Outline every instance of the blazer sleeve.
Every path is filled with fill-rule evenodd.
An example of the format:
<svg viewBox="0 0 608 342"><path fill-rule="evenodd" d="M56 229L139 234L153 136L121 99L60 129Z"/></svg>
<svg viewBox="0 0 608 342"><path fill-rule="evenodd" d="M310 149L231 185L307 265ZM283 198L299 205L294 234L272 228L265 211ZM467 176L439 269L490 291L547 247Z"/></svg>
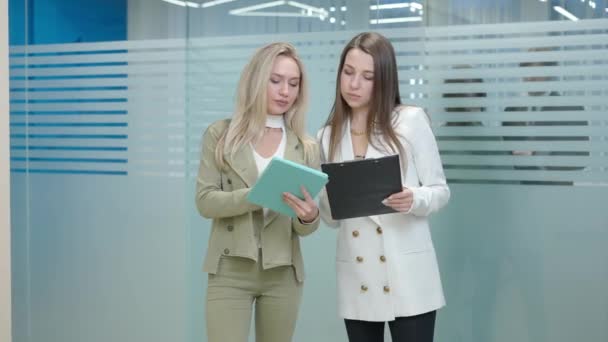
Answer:
<svg viewBox="0 0 608 342"><path fill-rule="evenodd" d="M246 197L251 188L244 188L231 191L223 191L221 185L221 171L215 161L215 149L223 130L219 129L219 122L208 127L203 136L200 162L196 184L196 205L199 212L203 217L212 219L230 217L241 215L251 211L260 209L260 207L247 201Z"/></svg>
<svg viewBox="0 0 608 342"><path fill-rule="evenodd" d="M295 231L298 236L306 236L311 234L317 230L319 226L320 222L320 218L318 216L313 222L305 223L301 222L298 218L292 218L292 227L293 231Z"/></svg>
<svg viewBox="0 0 608 342"><path fill-rule="evenodd" d="M332 219L331 210L328 199L326 189L324 186L320 193L319 198L319 207L321 219L331 228L339 228L340 224L340 221ZM317 134L317 139L319 147L320 163L326 163L327 159L325 149L326 146L324 145L329 143L328 137L330 136L326 132L326 128L321 128Z"/></svg>
<svg viewBox="0 0 608 342"><path fill-rule="evenodd" d="M446 181L440 157L436 140L430 126L426 113L420 108L407 107L400 112L400 130L405 131L404 137L405 137L410 148L404 152L411 154L414 165L408 165L408 167L415 167L419 178L419 186L408 187L413 193L413 203L409 213L418 216L427 216L437 211L447 204L450 197L450 191Z"/></svg>

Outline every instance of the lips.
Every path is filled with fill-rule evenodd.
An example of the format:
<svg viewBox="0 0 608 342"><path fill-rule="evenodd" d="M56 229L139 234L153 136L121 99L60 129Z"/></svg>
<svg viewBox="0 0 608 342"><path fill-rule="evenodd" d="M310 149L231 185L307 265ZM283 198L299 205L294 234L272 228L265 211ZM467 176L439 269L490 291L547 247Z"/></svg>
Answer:
<svg viewBox="0 0 608 342"><path fill-rule="evenodd" d="M359 95L350 93L346 93L346 96L351 99L356 100L360 99L362 97Z"/></svg>
<svg viewBox="0 0 608 342"><path fill-rule="evenodd" d="M286 100L275 100L273 101L279 105L279 106L283 107L288 105L290 103Z"/></svg>

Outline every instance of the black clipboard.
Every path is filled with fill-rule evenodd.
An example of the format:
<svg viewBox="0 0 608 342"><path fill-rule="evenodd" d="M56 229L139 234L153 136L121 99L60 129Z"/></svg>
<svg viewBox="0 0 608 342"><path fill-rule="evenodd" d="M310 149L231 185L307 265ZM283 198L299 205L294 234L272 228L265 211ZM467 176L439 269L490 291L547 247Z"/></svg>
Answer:
<svg viewBox="0 0 608 342"><path fill-rule="evenodd" d="M329 175L329 181L326 186L327 194L331 210L332 218L336 220L377 215L397 212L395 210L380 203L390 195L402 191L402 186L399 154L385 157L333 163L321 164L322 171Z"/></svg>

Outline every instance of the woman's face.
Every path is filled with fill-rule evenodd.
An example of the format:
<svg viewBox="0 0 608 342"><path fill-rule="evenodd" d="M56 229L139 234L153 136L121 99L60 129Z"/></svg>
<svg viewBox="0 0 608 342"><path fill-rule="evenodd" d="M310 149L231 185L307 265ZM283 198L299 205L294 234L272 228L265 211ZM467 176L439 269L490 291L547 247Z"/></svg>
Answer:
<svg viewBox="0 0 608 342"><path fill-rule="evenodd" d="M354 111L368 111L374 83L374 65L372 56L357 48L353 48L347 53L340 77L340 86L341 96Z"/></svg>
<svg viewBox="0 0 608 342"><path fill-rule="evenodd" d="M299 93L301 76L299 66L292 58L284 56L279 56L275 59L267 89L267 100L268 114L275 115L282 115L290 109L296 100Z"/></svg>

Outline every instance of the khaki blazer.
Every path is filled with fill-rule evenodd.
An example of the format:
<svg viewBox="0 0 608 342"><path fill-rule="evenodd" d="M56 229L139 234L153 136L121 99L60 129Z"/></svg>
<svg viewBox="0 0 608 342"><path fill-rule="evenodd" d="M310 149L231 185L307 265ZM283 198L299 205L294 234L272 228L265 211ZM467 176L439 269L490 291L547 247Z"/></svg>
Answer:
<svg viewBox="0 0 608 342"><path fill-rule="evenodd" d="M223 120L212 123L204 133L196 188L196 205L202 217L213 219L207 251L203 267L204 271L213 274L217 273L220 256L233 256L242 257L261 262L264 269L287 265L294 265L297 281L304 281L304 270L299 237L308 235L317 230L320 221L318 218L310 224L303 224L299 220L271 211L269 217L265 222L262 208L247 201L247 194L258 178L258 173L251 146L247 145L239 149L231 159L227 150L225 155L228 165L226 170L220 170L215 161L215 149L220 136L228 128L229 120ZM305 160L303 145L296 135L287 128L284 158L314 168L319 169L319 156L315 146L315 152ZM260 230L260 239L263 260L258 260L258 248L255 237L256 230Z"/></svg>

